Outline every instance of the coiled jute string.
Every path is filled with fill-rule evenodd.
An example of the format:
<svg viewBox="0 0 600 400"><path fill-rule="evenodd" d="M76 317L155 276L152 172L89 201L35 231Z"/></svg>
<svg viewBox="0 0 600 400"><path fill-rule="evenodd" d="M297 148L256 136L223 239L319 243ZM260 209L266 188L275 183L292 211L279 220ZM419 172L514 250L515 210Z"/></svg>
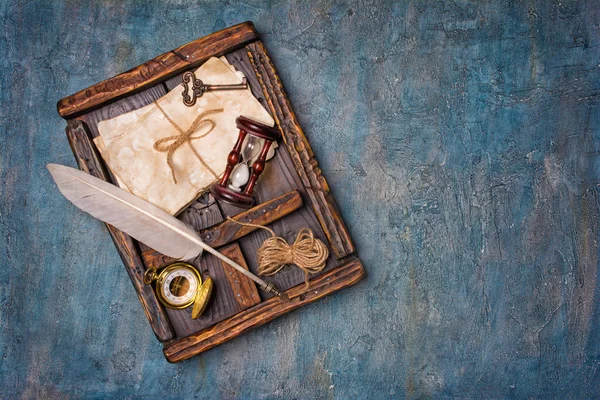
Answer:
<svg viewBox="0 0 600 400"><path fill-rule="evenodd" d="M322 241L314 237L314 233L309 228L304 228L299 231L293 244L290 245L284 238L277 236L273 230L267 227L255 224L236 221L231 218L227 219L241 225L254 227L266 230L270 232L272 236L266 239L257 251L259 265L258 270L259 275L272 276L278 272L288 264L293 264L303 270L305 275L305 284L309 286L309 274L314 274L320 272L325 268L327 259L329 255L328 249Z"/></svg>

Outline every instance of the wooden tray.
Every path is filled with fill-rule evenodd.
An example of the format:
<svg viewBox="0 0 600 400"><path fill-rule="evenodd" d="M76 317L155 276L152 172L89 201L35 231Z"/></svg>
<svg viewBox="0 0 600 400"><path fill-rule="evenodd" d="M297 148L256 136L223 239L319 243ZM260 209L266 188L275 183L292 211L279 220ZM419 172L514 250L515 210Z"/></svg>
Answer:
<svg viewBox="0 0 600 400"><path fill-rule="evenodd" d="M287 267L275 276L264 279L285 291L290 300L271 296L257 289L255 283L207 253L192 262L203 275L208 274L215 280L215 291L205 315L196 320L190 318L191 309L177 310L165 308L158 301L151 287L141 282L145 268L167 264L170 260L111 226L107 226L155 334L164 346L163 350L168 362L178 362L209 349L292 310L359 281L365 273L337 209L333 197L294 114L275 69L252 23L246 22L199 39L147 62L131 70L62 99L57 103L58 113L68 121L66 132L80 169L106 180L115 182L97 152L92 139L98 135L97 124L101 121L144 106L163 96L170 90L177 90L183 72L197 68L210 57L223 56L247 77L253 93L272 115L283 137L275 157L268 163L255 190L258 206L248 211L215 200L209 195L204 196L185 210L179 217L200 232L204 240L255 273L258 267L256 251L268 234L263 231L239 226L226 220L227 215L243 221L251 217L258 223L269 226L291 243L301 228L308 227L329 246L331 254L325 270L317 276L311 276L309 288L304 283L304 274L296 267Z"/></svg>

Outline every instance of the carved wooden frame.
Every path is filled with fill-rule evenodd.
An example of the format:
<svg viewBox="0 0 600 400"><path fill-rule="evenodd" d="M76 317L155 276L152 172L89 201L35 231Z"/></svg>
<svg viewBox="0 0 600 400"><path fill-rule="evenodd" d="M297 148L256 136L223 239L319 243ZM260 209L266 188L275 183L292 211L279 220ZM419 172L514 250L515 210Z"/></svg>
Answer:
<svg viewBox="0 0 600 400"><path fill-rule="evenodd" d="M110 175L96 151L82 115L117 100L149 88L189 69L198 66L211 57L224 55L240 48L244 48L256 74L268 106L283 136L283 140L304 187L308 202L322 227L334 256L341 261L340 265L310 280L310 287L301 284L286 290L289 299L273 297L263 301L205 329L182 338L176 339L169 318L150 287L143 284L144 261L137 243L125 234L107 224L109 231L135 288L151 326L157 337L164 345L164 354L169 362L178 362L211 348L290 311L357 282L365 276L363 266L357 256L349 234L340 216L328 185L319 168L311 148L295 116L280 80L264 46L251 22L245 22L197 40L147 62L124 73L76 93L59 101L57 107L59 114L69 122L66 131L79 167L83 170L104 180L110 180ZM283 199L300 207L301 200ZM224 222L215 229L226 229Z"/></svg>

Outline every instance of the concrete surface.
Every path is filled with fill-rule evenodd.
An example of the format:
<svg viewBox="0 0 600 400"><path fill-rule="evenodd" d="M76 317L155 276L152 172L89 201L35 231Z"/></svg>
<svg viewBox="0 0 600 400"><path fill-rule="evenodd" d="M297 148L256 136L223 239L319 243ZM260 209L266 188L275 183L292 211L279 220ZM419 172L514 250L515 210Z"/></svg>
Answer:
<svg viewBox="0 0 600 400"><path fill-rule="evenodd" d="M100 1L96 2L0 0L0 360L0 397L56 399L109 398L499 398L595 398L600 392L600 291L598 283L600 180L600 8L596 1L438 2L303 1L271 2ZM66 202L52 184L44 166L50 162L75 165L55 104L58 99L196 38L246 20L253 20L261 33L337 199L370 276L362 283L289 315L187 362L172 366L165 361L104 227Z"/></svg>

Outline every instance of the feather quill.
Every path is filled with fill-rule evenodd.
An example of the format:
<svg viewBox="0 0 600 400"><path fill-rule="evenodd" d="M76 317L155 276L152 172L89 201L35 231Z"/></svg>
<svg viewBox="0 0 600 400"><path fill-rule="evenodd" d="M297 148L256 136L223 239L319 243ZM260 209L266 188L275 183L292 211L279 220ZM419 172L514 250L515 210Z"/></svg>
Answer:
<svg viewBox="0 0 600 400"><path fill-rule="evenodd" d="M268 284L233 261L204 243L196 232L183 222L148 202L107 182L76 169L58 164L48 164L47 167L62 194L77 207L96 218L113 226L152 248L172 258L187 260L196 258L204 249L233 267L259 284L263 290L279 294L272 284Z"/></svg>

